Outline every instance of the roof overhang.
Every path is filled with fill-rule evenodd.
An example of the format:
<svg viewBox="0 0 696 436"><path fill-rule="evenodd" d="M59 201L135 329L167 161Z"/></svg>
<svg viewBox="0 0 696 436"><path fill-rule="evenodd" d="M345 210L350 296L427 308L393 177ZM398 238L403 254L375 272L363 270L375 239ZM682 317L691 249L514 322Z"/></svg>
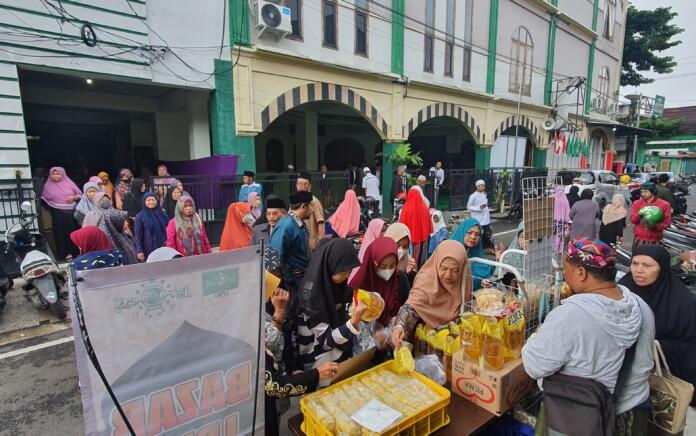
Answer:
<svg viewBox="0 0 696 436"><path fill-rule="evenodd" d="M652 135L653 131L646 129L629 126L612 120L590 120L587 124L588 127L600 127L612 129L615 133L615 137L621 137L632 136L636 135L640 137L644 137Z"/></svg>

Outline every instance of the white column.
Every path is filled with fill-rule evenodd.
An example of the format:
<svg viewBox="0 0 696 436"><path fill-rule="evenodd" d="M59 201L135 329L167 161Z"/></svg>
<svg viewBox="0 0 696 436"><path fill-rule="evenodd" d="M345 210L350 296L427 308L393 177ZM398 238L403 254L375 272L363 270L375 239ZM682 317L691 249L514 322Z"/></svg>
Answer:
<svg viewBox="0 0 696 436"><path fill-rule="evenodd" d="M189 91L187 94L186 105L187 111L188 135L190 154L191 159L206 157L211 156L211 146L209 130L208 103L209 94L203 92Z"/></svg>
<svg viewBox="0 0 696 436"><path fill-rule="evenodd" d="M306 170L318 170L318 117L316 111L312 110L306 110L305 114L304 137L304 146L305 156L304 161Z"/></svg>

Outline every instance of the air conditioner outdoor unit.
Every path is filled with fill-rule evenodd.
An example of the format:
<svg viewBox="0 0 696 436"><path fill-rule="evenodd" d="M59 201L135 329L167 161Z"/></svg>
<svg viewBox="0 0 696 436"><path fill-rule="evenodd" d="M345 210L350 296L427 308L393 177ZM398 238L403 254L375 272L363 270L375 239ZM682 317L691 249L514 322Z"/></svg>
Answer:
<svg viewBox="0 0 696 436"><path fill-rule="evenodd" d="M256 17L256 28L260 37L266 34L272 35L278 38L282 37L292 32L291 19L291 11L288 7L265 1L258 1L258 7Z"/></svg>
<svg viewBox="0 0 696 436"><path fill-rule="evenodd" d="M604 102L605 104L604 98L600 97L596 97L592 99L592 108L596 110L602 110L604 106Z"/></svg>
<svg viewBox="0 0 696 436"><path fill-rule="evenodd" d="M613 115L617 113L618 111L618 104L616 103L611 103L607 105L607 112L609 115Z"/></svg>

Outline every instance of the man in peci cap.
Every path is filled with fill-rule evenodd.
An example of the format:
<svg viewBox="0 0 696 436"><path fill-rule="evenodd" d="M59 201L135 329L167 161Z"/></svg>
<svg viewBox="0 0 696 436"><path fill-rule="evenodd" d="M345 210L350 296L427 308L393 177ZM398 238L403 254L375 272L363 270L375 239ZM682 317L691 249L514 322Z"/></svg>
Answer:
<svg viewBox="0 0 696 436"><path fill-rule="evenodd" d="M312 197L312 210L310 214L304 218L309 234L309 245L310 253L314 251L320 239L324 237L325 233L325 229L324 224L325 220L324 215L324 210L320 201L317 197L310 194ZM305 172L300 172L296 181L296 191L311 193L311 176Z"/></svg>
<svg viewBox="0 0 696 436"><path fill-rule="evenodd" d="M290 195L290 211L277 224L270 237L269 245L277 252L280 262L284 283L283 287L291 293L295 291L301 282L309 261L308 232L305 220L312 215L312 208L313 198L312 194L306 191L298 191Z"/></svg>
<svg viewBox="0 0 696 436"><path fill-rule="evenodd" d="M471 217L479 221L482 232L482 242L485 249L493 248L491 222L490 213L488 207L488 200L486 192L486 184L484 180L477 180L475 183L476 191L469 196L467 207L471 214Z"/></svg>
<svg viewBox="0 0 696 436"><path fill-rule="evenodd" d="M287 208L284 201L275 195L269 194L265 201L265 212L256 222L253 227L253 237L252 244L254 245L259 244L262 239L268 243L272 234L278 223L287 213Z"/></svg>
<svg viewBox="0 0 696 436"><path fill-rule="evenodd" d="M254 181L255 173L251 171L244 171L243 176L243 184L240 189L238 200L240 202L247 202L250 193L255 192L262 198L262 186Z"/></svg>
<svg viewBox="0 0 696 436"><path fill-rule="evenodd" d="M648 398L650 391L648 379L653 365L654 320L649 305L623 286L615 283L616 271L616 252L604 242L577 237L565 247L563 262L563 277L573 293L550 312L544 322L527 341L522 351L524 370L544 388L543 379L557 373L594 380L600 383L610 392L616 391L616 427L625 429L625 435L645 434L650 410ZM547 427L562 434L566 425L576 429L584 425L580 422L567 422L562 412L544 407ZM618 378L625 358L626 363L621 383Z"/></svg>
<svg viewBox="0 0 696 436"><path fill-rule="evenodd" d="M630 219L634 226L634 234L633 249L643 244L655 244L662 240L664 230L670 226L672 221L671 205L667 202L656 197L657 190L655 184L651 182L645 182L640 187L640 194L641 198L632 203ZM654 208L644 209L648 206L654 206Z"/></svg>

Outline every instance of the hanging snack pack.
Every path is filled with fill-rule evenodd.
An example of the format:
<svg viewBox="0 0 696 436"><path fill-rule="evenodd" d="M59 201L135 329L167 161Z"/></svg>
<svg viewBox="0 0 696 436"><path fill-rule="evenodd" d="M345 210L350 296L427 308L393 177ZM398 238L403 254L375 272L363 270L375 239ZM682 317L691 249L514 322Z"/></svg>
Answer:
<svg viewBox="0 0 696 436"><path fill-rule="evenodd" d="M483 329L482 329L484 337L483 344L483 354L485 365L486 367L497 370L503 367L505 360L504 337L504 326L503 319L499 319L494 317L489 317L484 320Z"/></svg>

